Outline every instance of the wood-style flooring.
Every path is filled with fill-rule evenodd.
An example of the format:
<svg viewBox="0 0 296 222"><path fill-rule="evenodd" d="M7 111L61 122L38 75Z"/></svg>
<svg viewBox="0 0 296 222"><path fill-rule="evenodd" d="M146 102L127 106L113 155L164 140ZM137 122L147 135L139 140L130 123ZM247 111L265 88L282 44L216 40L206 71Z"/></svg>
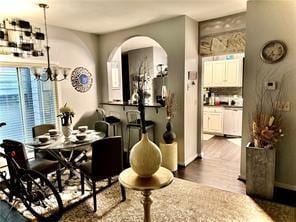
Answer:
<svg viewBox="0 0 296 222"><path fill-rule="evenodd" d="M233 192L245 194L245 184L237 179L240 172L240 146L234 143L229 141L227 138L214 136L208 140L203 141L203 150L202 148L203 155L202 159L197 159L190 164L185 168L179 168L176 174L177 177L195 182L209 186Z"/></svg>

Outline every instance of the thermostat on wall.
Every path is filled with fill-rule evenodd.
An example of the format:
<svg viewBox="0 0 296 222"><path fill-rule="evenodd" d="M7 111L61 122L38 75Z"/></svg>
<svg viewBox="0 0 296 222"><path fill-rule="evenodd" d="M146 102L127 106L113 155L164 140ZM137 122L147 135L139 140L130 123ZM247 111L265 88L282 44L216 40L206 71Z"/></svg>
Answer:
<svg viewBox="0 0 296 222"><path fill-rule="evenodd" d="M264 87L268 90L276 90L276 85L277 85L275 81L269 81L264 83Z"/></svg>

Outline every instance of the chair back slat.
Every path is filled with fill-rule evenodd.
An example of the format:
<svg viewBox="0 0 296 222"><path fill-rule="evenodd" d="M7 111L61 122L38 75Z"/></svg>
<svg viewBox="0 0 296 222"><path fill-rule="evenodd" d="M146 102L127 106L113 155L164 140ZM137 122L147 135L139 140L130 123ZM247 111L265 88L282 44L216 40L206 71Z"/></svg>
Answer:
<svg viewBox="0 0 296 222"><path fill-rule="evenodd" d="M120 174L120 173L123 169L123 153L122 140L120 136L116 136L114 137L110 137L99 140L92 143L92 172L93 176L105 177L106 178Z"/></svg>
<svg viewBox="0 0 296 222"><path fill-rule="evenodd" d="M105 121L106 119L106 114L104 109L102 108L97 108L96 111L98 119L99 120Z"/></svg>
<svg viewBox="0 0 296 222"><path fill-rule="evenodd" d="M100 132L101 132L105 133L105 137L108 137L109 131L109 124L107 122L103 121L98 121L94 123L96 124L95 125L94 127L95 131Z"/></svg>
<svg viewBox="0 0 296 222"><path fill-rule="evenodd" d="M136 110L129 110L125 112L127 113L126 114L127 124L136 124L141 125L140 118L141 120L140 116L140 112Z"/></svg>
<svg viewBox="0 0 296 222"><path fill-rule="evenodd" d="M54 124L41 124L43 125L39 125L32 127L32 135L34 139L36 137L42 135L48 132L48 130L53 129L55 129L56 128Z"/></svg>

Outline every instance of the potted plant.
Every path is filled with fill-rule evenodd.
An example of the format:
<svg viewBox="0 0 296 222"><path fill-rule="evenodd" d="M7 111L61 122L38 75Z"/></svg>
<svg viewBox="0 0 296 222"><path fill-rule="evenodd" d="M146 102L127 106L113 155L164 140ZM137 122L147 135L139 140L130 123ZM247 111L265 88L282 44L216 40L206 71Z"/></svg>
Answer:
<svg viewBox="0 0 296 222"><path fill-rule="evenodd" d="M262 198L271 199L273 198L275 171L276 150L277 144L284 135L282 129L282 121L281 112L279 108L280 89L273 91L269 91L260 83L261 87L257 93L257 102L256 109L252 116L252 119L250 123L250 141L246 147L246 190L247 194L257 196Z"/></svg>
<svg viewBox="0 0 296 222"><path fill-rule="evenodd" d="M60 114L56 117L60 117L61 121L63 135L64 135L66 139L70 139L69 138L72 132L71 123L72 125L72 117L74 117L74 113L75 114L72 109L68 105L67 107L67 103L62 107L60 109Z"/></svg>
<svg viewBox="0 0 296 222"><path fill-rule="evenodd" d="M175 94L170 92L169 91L168 95L165 100L165 104L167 119L166 130L164 134L163 133L163 138L166 144L170 144L173 143L176 138L176 135L174 131L173 133L172 126L171 120L174 118L175 112Z"/></svg>

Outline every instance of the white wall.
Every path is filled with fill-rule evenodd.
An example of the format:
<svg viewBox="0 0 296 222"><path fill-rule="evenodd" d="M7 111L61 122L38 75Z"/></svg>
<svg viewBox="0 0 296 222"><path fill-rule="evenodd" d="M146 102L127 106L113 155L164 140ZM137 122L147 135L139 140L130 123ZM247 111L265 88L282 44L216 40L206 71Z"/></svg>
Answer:
<svg viewBox="0 0 296 222"><path fill-rule="evenodd" d="M99 97L97 91L97 85L96 64L97 60L96 51L96 44L97 40L95 35L50 26L49 29L49 41L51 57L52 61L57 61L60 65L74 69L76 67L85 67L93 74L93 85L90 90L84 93L77 92L71 85L71 76L66 80L58 83L59 106L67 103L72 106L75 112L75 116L73 120L73 124L83 125L85 124L93 128L95 117L95 110L98 104Z"/></svg>
<svg viewBox="0 0 296 222"><path fill-rule="evenodd" d="M202 134L198 130L198 94L198 87L197 80L193 81L188 79L188 72L193 71L198 72L198 23L194 20L186 16L185 23L185 65L184 88L184 131L185 139L184 137L185 153L185 166L197 157L198 150L200 150L200 144L198 144L198 136ZM192 84L194 81L194 85Z"/></svg>
<svg viewBox="0 0 296 222"><path fill-rule="evenodd" d="M97 82L96 69L97 55L96 51L97 39L96 35L76 31L50 26L48 30L49 37L50 55L51 61L60 66L71 68L72 70L77 67L85 67L93 74L93 84L91 88L88 92L84 93L77 92L71 85L71 75L65 80L57 83L58 95L58 105L61 106L67 102L75 111L75 116L73 120L74 126L75 124L84 125L89 125L89 127L93 127L95 116L95 110L100 100L100 94L97 93ZM34 62L41 62L45 64L47 63L45 55L44 57L20 59L15 61L24 61L27 63ZM7 56L8 61L14 61L16 57ZM44 25L36 24L37 27L42 27Z"/></svg>
<svg viewBox="0 0 296 222"><path fill-rule="evenodd" d="M276 185L287 188L296 190L296 151L295 147L296 141L296 111L295 107L296 101L296 65L295 61L296 55L296 2L292 0L280 1L272 0L274 1L248 1L247 8L247 41L245 65L244 85L243 94L244 98L243 127L243 137L242 146L244 147L249 140L249 124L250 116L255 107L255 87L256 73L260 70L258 79L262 80L264 74L273 71L274 75L269 75L268 79L279 81L283 74L287 73L285 80L282 84L282 89L284 89L285 100L291 102L291 112L283 113L283 125L285 136L277 148L276 175ZM278 39L287 43L288 51L286 58L281 62L274 64L266 64L262 62L259 56L261 48L267 41ZM246 168L245 149L242 149L241 162L241 175L244 179Z"/></svg>

